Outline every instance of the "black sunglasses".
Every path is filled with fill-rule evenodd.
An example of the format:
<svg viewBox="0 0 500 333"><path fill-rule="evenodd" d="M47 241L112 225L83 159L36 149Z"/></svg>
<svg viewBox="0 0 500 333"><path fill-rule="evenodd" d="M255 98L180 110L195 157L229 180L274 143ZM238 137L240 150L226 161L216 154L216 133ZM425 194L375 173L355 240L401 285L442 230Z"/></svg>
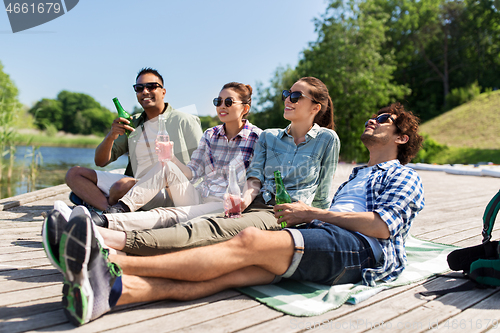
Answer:
<svg viewBox="0 0 500 333"><path fill-rule="evenodd" d="M214 98L213 101L214 106L219 107L220 105L221 107L223 100L226 107L231 107L233 103L237 103L246 104L240 101L234 101L230 98L229 97L224 100L220 97L216 97L218 98Z"/></svg>
<svg viewBox="0 0 500 333"><path fill-rule="evenodd" d="M159 83L155 82L151 82L149 83L141 84L137 84L133 85L133 87L136 93L140 93L144 91L145 88L149 90L147 91L152 91L158 88L164 88Z"/></svg>
<svg viewBox="0 0 500 333"><path fill-rule="evenodd" d="M292 103L297 103L298 101L301 97L305 97L309 99L314 103L320 104L313 99L305 95L301 92L299 91L295 91L293 92L289 90L283 90L282 93L282 100L285 101L289 96Z"/></svg>
<svg viewBox="0 0 500 333"><path fill-rule="evenodd" d="M365 122L365 128L368 124L370 122L368 121L373 119L374 120L379 124L385 123L389 121L387 120L391 120L394 125L398 128L399 128L396 124L394 119L391 114L387 113L385 113L375 117L374 117Z"/></svg>

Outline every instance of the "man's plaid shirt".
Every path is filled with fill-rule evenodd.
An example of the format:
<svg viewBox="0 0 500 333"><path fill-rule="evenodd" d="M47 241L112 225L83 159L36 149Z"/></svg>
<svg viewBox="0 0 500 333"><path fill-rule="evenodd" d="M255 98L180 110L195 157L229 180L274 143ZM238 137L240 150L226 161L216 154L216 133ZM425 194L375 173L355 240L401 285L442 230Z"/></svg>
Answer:
<svg viewBox="0 0 500 333"><path fill-rule="evenodd" d="M362 272L363 283L373 286L378 279L387 282L396 279L404 269L407 262L405 244L412 222L424 205L424 195L422 183L418 174L412 169L402 165L397 159L378 164L373 167L367 183L367 211L378 213L388 226L390 233L389 239L378 239L383 251L383 258L378 267L366 269ZM356 177L359 170L365 166L354 168L349 180L340 186L332 202L333 207L338 193L349 181Z"/></svg>
<svg viewBox="0 0 500 333"><path fill-rule="evenodd" d="M254 146L260 135L262 130L256 126L252 125L248 120L245 120L245 125L241 131L233 138L228 141L223 124L216 126L205 131L196 150L192 153L191 160L187 165L192 171L193 175L191 182L195 183L198 180L203 177L203 181L196 187L203 197L213 196L222 198L228 186L228 171L230 163L235 165L240 188L242 188L246 179L245 174L254 153Z"/></svg>

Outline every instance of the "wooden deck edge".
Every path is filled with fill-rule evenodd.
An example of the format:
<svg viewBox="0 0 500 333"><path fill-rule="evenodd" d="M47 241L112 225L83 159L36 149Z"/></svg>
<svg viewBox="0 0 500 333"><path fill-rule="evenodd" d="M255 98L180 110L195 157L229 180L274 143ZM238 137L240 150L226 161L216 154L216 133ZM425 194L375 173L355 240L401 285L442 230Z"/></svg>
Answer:
<svg viewBox="0 0 500 333"><path fill-rule="evenodd" d="M69 191L69 187L65 184L54 186L44 189L39 190L0 200L0 211L9 209L42 199L60 194Z"/></svg>

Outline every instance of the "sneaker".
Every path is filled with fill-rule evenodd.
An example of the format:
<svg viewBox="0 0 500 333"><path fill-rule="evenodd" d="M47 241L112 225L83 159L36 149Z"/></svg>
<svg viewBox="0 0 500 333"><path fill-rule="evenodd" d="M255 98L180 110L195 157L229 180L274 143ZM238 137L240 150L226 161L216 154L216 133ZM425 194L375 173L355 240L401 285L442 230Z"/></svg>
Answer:
<svg viewBox="0 0 500 333"><path fill-rule="evenodd" d="M84 201L73 192L70 192L69 196L69 200L74 204L77 206L82 206L86 207L89 211L95 211L99 213L102 213L102 211L96 208Z"/></svg>
<svg viewBox="0 0 500 333"><path fill-rule="evenodd" d="M65 202L58 200L57 199L54 203L54 209L60 211L61 213L67 221L68 221L72 212L72 210Z"/></svg>
<svg viewBox="0 0 500 333"><path fill-rule="evenodd" d="M102 248L94 233L91 219L87 216L77 216L68 222L61 240L60 253L60 259L68 277L63 287L63 301L64 311L70 322L77 326L84 324L101 316L111 310L110 298L111 290L116 280L121 274L121 270L118 265L108 262L108 252Z"/></svg>
<svg viewBox="0 0 500 333"><path fill-rule="evenodd" d="M77 206L85 205L86 203L79 197L73 192L70 192L69 196L69 200L74 204Z"/></svg>
<svg viewBox="0 0 500 333"><path fill-rule="evenodd" d="M42 239L43 247L48 258L51 264L59 271L64 274L59 259L59 246L62 234L63 234L65 226L67 225L67 221L63 215L59 210L53 209L47 213L46 217L42 226Z"/></svg>
<svg viewBox="0 0 500 333"><path fill-rule="evenodd" d="M54 209L46 213L46 217L42 226L42 244L48 259L52 265L62 273L65 274L60 262L59 250L61 238L65 229L68 220L73 217L80 215L88 215L88 210L76 207L73 211L62 201L56 201L54 204Z"/></svg>
<svg viewBox="0 0 500 333"><path fill-rule="evenodd" d="M96 225L100 227L107 228L109 224L107 218L103 215L105 214L98 214L97 212L93 211L91 211L91 216L92 220L95 224Z"/></svg>
<svg viewBox="0 0 500 333"><path fill-rule="evenodd" d="M110 207L103 212L103 213L107 214L126 213L130 212L130 208L120 201L118 203Z"/></svg>

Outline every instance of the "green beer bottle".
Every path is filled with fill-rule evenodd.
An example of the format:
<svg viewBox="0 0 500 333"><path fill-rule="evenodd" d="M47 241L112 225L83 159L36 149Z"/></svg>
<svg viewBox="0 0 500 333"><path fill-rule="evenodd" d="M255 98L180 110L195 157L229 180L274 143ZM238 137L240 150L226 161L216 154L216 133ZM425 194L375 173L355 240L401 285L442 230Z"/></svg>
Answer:
<svg viewBox="0 0 500 333"><path fill-rule="evenodd" d="M119 101L117 97L113 98L113 101L117 110L119 117L126 119L131 123L127 124L129 126L133 128L135 128L135 126L133 125L131 116L124 110ZM126 130L126 134L128 137L131 132L132 131Z"/></svg>
<svg viewBox="0 0 500 333"><path fill-rule="evenodd" d="M275 201L278 206L278 204L291 203L292 201L290 196L288 193L285 188L281 174L279 170L276 170L274 173L275 178L276 190ZM286 226L286 222L282 222L280 227L285 228Z"/></svg>

